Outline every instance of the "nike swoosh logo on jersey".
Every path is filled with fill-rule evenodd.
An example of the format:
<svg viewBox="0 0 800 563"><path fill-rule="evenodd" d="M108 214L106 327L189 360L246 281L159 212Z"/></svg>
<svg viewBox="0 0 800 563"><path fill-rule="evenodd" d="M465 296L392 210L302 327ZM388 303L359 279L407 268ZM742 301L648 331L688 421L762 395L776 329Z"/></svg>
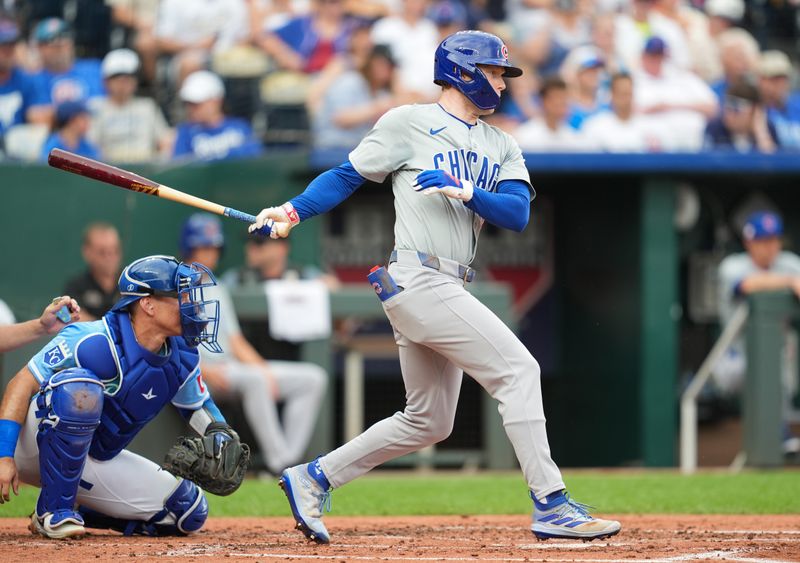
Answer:
<svg viewBox="0 0 800 563"><path fill-rule="evenodd" d="M439 129L435 129L431 128L430 129L429 131L430 135L434 136L436 135L445 129L446 129L447 126L446 126Z"/></svg>

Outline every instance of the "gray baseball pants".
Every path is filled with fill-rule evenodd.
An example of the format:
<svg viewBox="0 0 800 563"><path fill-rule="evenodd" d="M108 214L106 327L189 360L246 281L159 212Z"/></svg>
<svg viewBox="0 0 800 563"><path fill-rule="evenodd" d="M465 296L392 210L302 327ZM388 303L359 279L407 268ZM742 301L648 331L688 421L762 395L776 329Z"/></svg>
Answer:
<svg viewBox="0 0 800 563"><path fill-rule="evenodd" d="M360 435L320 459L320 464L332 487L340 487L382 463L443 440L452 432L463 372L467 372L499 403L498 409L530 490L540 499L551 493L565 488L559 469L551 457L546 431L538 363L510 329L492 312L464 289L464 282L457 277L458 264L442 259L439 271L423 266L415 252L400 250L397 262L389 265L389 271L403 291L382 304L394 330L406 393L405 410L376 423Z"/></svg>

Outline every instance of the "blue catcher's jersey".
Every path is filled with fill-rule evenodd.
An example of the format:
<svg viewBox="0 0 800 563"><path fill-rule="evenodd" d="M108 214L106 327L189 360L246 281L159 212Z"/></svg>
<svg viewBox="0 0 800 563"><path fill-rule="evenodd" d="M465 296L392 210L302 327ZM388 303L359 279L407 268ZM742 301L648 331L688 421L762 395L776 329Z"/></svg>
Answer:
<svg viewBox="0 0 800 563"><path fill-rule="evenodd" d="M105 396L100 425L95 432L89 453L96 460L109 460L125 448L146 423L153 419L169 401L180 409L198 410L210 396L200 376L198 351L179 337L169 337L163 354L154 354L138 345L127 312L109 312L99 321L72 324L66 327L49 343L29 361L28 367L40 383L47 381L53 374L70 367L81 367L91 370L104 382Z"/></svg>

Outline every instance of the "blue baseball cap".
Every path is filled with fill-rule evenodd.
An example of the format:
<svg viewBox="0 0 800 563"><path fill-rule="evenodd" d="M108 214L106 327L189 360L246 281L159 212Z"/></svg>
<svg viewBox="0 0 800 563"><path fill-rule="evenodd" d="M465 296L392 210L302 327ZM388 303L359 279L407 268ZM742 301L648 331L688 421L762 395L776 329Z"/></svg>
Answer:
<svg viewBox="0 0 800 563"><path fill-rule="evenodd" d="M225 241L221 222L217 216L206 213L194 213L184 223L181 230L179 244L182 257L187 258L195 249L200 248L212 247L220 249L224 247Z"/></svg>
<svg viewBox="0 0 800 563"><path fill-rule="evenodd" d="M6 18L0 18L0 44L4 44L15 43L19 37L19 29L14 21Z"/></svg>
<svg viewBox="0 0 800 563"><path fill-rule="evenodd" d="M85 100L74 100L72 101L66 101L58 104L55 111L57 127L62 127L72 119L81 114L88 114L89 112Z"/></svg>
<svg viewBox="0 0 800 563"><path fill-rule="evenodd" d="M432 20L437 26L444 26L456 24L462 27L466 26L468 14L466 9L461 2L450 0L443 0L432 5L429 9L427 13L428 18Z"/></svg>
<svg viewBox="0 0 800 563"><path fill-rule="evenodd" d="M53 41L62 37L68 37L70 34L69 26L65 21L59 18L51 17L43 20L38 23L34 29L33 36L38 43L45 43Z"/></svg>
<svg viewBox="0 0 800 563"><path fill-rule="evenodd" d="M580 71L591 69L599 68L603 68L605 66L605 62L596 53L592 52L588 52L580 58L577 64L577 70Z"/></svg>
<svg viewBox="0 0 800 563"><path fill-rule="evenodd" d="M743 228L742 234L745 241L749 241L776 237L780 237L783 233L783 224L780 216L772 212L766 211L759 211L749 215Z"/></svg>
<svg viewBox="0 0 800 563"><path fill-rule="evenodd" d="M661 38L656 36L652 36L648 38L644 46L644 52L648 54L657 55L665 55L667 51L667 45L665 41Z"/></svg>

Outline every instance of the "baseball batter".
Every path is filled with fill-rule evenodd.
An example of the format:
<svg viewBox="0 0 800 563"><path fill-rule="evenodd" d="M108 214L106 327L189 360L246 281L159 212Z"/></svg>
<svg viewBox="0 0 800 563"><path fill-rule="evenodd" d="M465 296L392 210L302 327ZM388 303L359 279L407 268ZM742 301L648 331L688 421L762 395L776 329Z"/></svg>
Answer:
<svg viewBox="0 0 800 563"><path fill-rule="evenodd" d="M483 221L520 232L527 225L533 191L520 149L509 135L479 120L496 109L507 78L517 77L523 72L509 63L506 46L497 36L470 30L448 36L435 51L434 81L443 88L438 104L402 106L385 114L343 164L317 177L303 193L282 206L262 210L251 230L272 224L272 237L283 237L302 220L332 208L368 179L379 183L391 174L396 213L395 248L389 259L388 275L375 285L394 330L406 389L406 410L377 423L350 442L313 462L285 470L280 481L300 531L318 543L329 543L329 535L321 519L332 488L338 488L380 464L445 439L452 431L463 371L473 377L495 398L508 436L513 445L534 502L532 532L539 538L562 537L591 539L612 536L621 529L618 522L593 518L567 495L560 472L550 455L541 394L539 365L513 332L464 288L475 277L471 267Z"/></svg>
<svg viewBox="0 0 800 563"><path fill-rule="evenodd" d="M83 535L86 526L115 529L130 534L166 535L191 533L202 528L209 507L202 490L190 480L180 480L156 464L125 449L140 429L171 402L199 434L212 435L223 443L238 437L228 428L201 379L197 344L215 347L216 302L203 300L203 288L216 283L208 271L198 266L181 263L169 256L149 256L131 263L120 276L119 287L122 297L100 321L69 324L10 381L0 406L0 502L9 501L21 481L42 487L30 524L30 531L54 539Z"/></svg>

